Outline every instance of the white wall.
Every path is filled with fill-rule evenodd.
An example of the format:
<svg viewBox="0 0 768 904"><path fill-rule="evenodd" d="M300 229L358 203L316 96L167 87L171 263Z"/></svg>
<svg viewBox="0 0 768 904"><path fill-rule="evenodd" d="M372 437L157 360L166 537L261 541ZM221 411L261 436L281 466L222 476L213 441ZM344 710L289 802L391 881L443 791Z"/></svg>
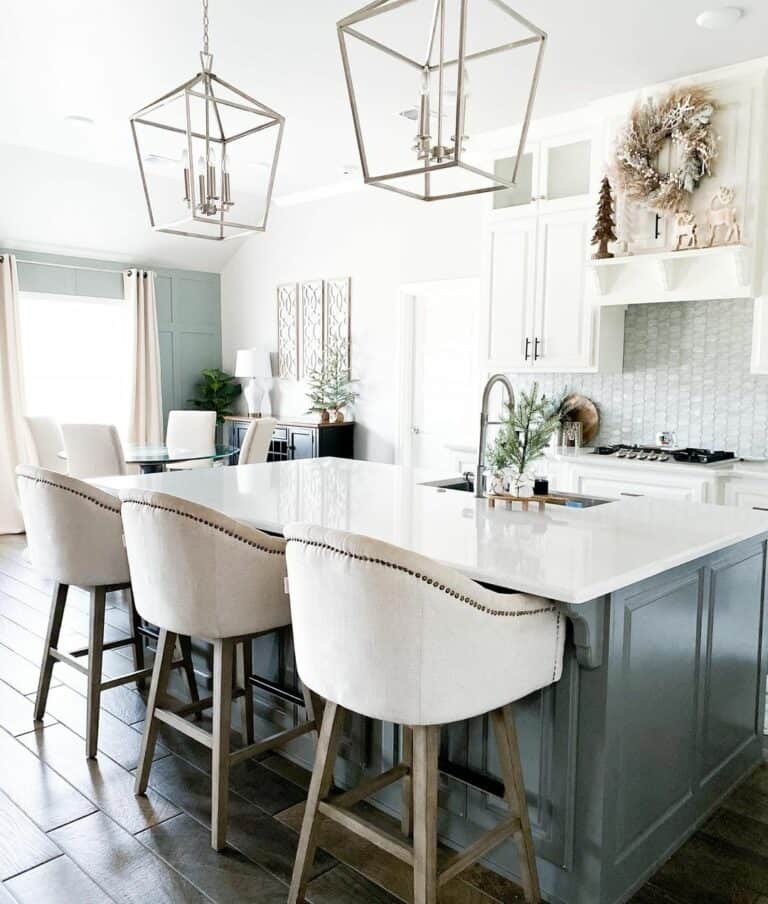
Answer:
<svg viewBox="0 0 768 904"><path fill-rule="evenodd" d="M399 287L404 283L480 275L483 197L424 203L370 187L355 193L294 207L274 208L267 233L247 239L222 272L223 367L232 368L236 349L260 344L276 350L276 286L280 283L323 277L352 276L352 371L360 380L360 398L356 406L356 456L390 463L394 458L397 438L398 380ZM283 415L304 413L306 402L300 384L278 381L272 397L276 412Z"/></svg>

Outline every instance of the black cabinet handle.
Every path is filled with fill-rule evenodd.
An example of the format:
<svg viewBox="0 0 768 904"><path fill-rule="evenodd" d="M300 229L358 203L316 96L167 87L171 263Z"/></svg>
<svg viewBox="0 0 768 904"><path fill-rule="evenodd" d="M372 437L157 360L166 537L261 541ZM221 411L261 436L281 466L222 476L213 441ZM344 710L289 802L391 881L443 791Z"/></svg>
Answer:
<svg viewBox="0 0 768 904"><path fill-rule="evenodd" d="M753 505L753 510L762 511L768 511L768 507L754 506Z"/></svg>
<svg viewBox="0 0 768 904"><path fill-rule="evenodd" d="M531 341L529 337L526 337L525 342L524 360L528 362L530 351L530 347Z"/></svg>
<svg viewBox="0 0 768 904"><path fill-rule="evenodd" d="M620 492L620 495L623 496L637 498L641 498L644 494L635 493L627 492Z"/></svg>
<svg viewBox="0 0 768 904"><path fill-rule="evenodd" d="M534 361L538 360L541 356L539 349L540 349L541 342L540 338L536 337L534 341L534 354L533 359Z"/></svg>

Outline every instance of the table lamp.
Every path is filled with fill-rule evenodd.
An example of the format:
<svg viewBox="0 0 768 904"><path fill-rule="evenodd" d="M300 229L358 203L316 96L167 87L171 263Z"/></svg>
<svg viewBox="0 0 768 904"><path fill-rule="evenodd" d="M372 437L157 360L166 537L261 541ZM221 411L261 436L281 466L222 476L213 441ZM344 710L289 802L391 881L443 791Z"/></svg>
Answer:
<svg viewBox="0 0 768 904"><path fill-rule="evenodd" d="M265 392L272 377L271 363L269 353L266 349L253 348L236 351L235 377L249 379L243 388L249 415L253 417L261 417L263 413L269 413L269 397L264 404Z"/></svg>

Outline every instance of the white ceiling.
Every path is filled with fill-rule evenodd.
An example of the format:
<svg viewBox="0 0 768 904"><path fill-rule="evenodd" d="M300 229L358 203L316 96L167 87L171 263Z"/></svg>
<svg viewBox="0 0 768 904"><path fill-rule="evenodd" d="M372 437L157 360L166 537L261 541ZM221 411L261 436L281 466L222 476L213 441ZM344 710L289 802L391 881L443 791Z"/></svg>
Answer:
<svg viewBox="0 0 768 904"><path fill-rule="evenodd" d="M72 156L131 171L136 167L127 119L131 113L197 72L200 40L200 7L193 0L0 0L0 84L2 88L2 144L10 145L3 159L22 159L24 146L50 153L48 178L66 170L66 157ZM286 134L276 188L278 196L341 182L343 166L357 159L334 27L336 20L362 4L362 0L210 0L211 42L216 72L287 116ZM579 0L514 0L513 6L550 34L535 115L565 111L592 99L686 74L768 54L768 3L744 2L743 22L727 32L708 32L695 27L694 18L704 8L721 5L717 0ZM0 239L74 247L93 247L93 236L78 235L61 198L51 191L35 201L41 212L38 235L21 235L14 210L0 204ZM238 246L172 238L174 259L192 266L219 269ZM122 178L125 209L135 221L135 243L143 252L157 238L157 249L170 247L158 237L142 235L140 182ZM100 221L103 249L136 253L124 228L112 232L110 222L121 214L111 206ZM67 114L89 115L97 121L91 129L78 129L62 121ZM82 192L88 192L87 178L82 180Z"/></svg>

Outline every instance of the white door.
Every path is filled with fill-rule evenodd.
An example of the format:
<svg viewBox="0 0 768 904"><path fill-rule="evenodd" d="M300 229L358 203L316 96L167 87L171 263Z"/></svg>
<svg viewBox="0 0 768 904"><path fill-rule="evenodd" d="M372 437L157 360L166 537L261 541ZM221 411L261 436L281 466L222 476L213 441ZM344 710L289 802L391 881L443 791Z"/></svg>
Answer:
<svg viewBox="0 0 768 904"><path fill-rule="evenodd" d="M406 397L400 401L410 413L410 427L406 424L405 441L411 448L401 450L403 459L414 466L444 471L447 476L455 471L456 449L473 444L476 428L478 399L476 371L478 284L476 280L462 279L429 284L423 289L415 288L415 294L404 296L403 303L410 306L409 312L412 341L411 374L404 388Z"/></svg>
<svg viewBox="0 0 768 904"><path fill-rule="evenodd" d="M535 319L533 356L537 368L548 371L567 370L591 367L594 362L593 347L594 333L592 321L593 311L586 294L586 264L591 213L583 208L543 214L539 217L537 253L536 315Z"/></svg>
<svg viewBox="0 0 768 904"><path fill-rule="evenodd" d="M485 290L488 294L484 342L489 370L527 370L533 366L533 342L534 336L533 309L535 285L537 216L494 221L490 228Z"/></svg>

